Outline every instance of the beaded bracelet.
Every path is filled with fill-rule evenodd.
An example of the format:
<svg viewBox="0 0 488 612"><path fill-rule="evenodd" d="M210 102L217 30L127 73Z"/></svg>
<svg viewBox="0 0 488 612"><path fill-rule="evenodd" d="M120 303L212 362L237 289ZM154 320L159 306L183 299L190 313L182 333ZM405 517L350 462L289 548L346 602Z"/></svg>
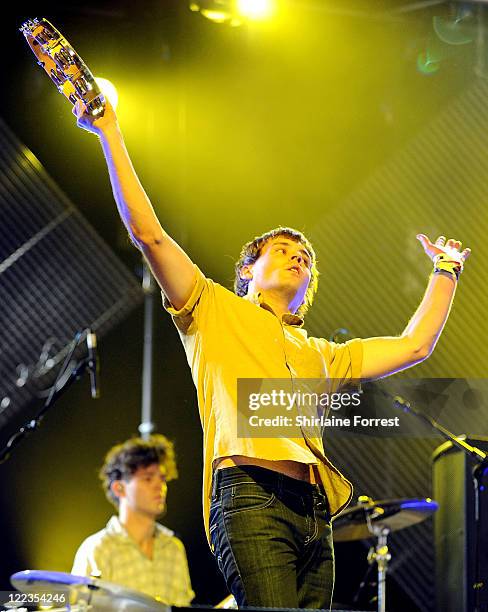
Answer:
<svg viewBox="0 0 488 612"><path fill-rule="evenodd" d="M459 276L463 270L463 262L454 260L452 255L445 253L440 253L434 257L434 267L433 274L441 274L453 278L457 281L459 278Z"/></svg>

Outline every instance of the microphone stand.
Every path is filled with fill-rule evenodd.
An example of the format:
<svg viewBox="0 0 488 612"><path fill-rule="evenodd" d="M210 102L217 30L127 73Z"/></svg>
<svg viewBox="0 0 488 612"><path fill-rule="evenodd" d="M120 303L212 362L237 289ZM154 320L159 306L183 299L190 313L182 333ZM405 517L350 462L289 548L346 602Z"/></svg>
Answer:
<svg viewBox="0 0 488 612"><path fill-rule="evenodd" d="M462 451L473 459L475 463L472 470L472 475L475 494L475 513L476 535L475 564L475 583L471 586L475 591L475 608L473 612L488 612L488 591L487 576L482 576L480 553L481 552L480 541L482 533L480 492L484 491L483 479L488 472L488 455L480 449L469 444L462 438L457 436L438 423L431 417L415 408L405 399L400 396L393 397L389 394L383 391L387 395L392 399L395 407L405 412L409 413L422 420L436 430L445 438Z"/></svg>
<svg viewBox="0 0 488 612"><path fill-rule="evenodd" d="M142 399L141 422L138 428L142 438L147 440L156 427L153 421L153 351L154 329L154 304L155 282L147 263L143 262L143 280L142 285L145 296L144 299L144 333L143 356L142 383Z"/></svg>
<svg viewBox="0 0 488 612"><path fill-rule="evenodd" d="M0 465L10 458L11 452L27 435L35 431L39 428L44 417L49 409L71 386L75 381L81 378L87 368L91 366L91 358L89 355L75 365L65 380L59 385L61 379L66 372L69 363L77 347L82 336L82 333L78 332L73 339L71 349L69 351L45 402L40 411L31 419L26 422L15 434L11 436L4 448L0 452Z"/></svg>

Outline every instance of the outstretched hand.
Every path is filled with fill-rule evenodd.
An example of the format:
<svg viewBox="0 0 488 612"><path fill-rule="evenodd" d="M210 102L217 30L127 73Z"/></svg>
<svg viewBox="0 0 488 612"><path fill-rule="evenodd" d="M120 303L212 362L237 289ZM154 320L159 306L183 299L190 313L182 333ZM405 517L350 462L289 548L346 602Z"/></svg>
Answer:
<svg viewBox="0 0 488 612"><path fill-rule="evenodd" d="M114 110L110 102L105 97L105 107L103 116L96 118L86 112L86 105L80 100L77 101L73 107L72 112L77 118L77 126L99 136L107 127L117 124L117 118Z"/></svg>
<svg viewBox="0 0 488 612"><path fill-rule="evenodd" d="M425 234L418 234L416 237L421 243L426 254L434 261L437 256L441 254L446 254L451 261L463 264L472 251L468 248L461 251L462 245L460 241L453 239L446 240L445 236L439 236L433 244Z"/></svg>

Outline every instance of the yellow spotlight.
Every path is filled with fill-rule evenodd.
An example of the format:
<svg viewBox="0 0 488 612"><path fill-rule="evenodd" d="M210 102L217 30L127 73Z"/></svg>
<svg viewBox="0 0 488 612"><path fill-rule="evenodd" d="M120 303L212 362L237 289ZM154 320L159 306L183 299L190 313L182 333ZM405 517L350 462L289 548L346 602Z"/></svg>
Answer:
<svg viewBox="0 0 488 612"><path fill-rule="evenodd" d="M116 109L118 104L118 94L115 86L108 80L104 78L96 77L95 76L95 80L104 95L110 102L114 109Z"/></svg>
<svg viewBox="0 0 488 612"><path fill-rule="evenodd" d="M190 10L194 12L200 12L201 15L216 23L226 23L232 25L240 25L240 20L236 18L234 6L234 0L196 0L198 1L191 2L189 6Z"/></svg>
<svg viewBox="0 0 488 612"><path fill-rule="evenodd" d="M230 18L225 12L208 10L202 9L201 11L202 15L206 17L208 19L217 23L224 23L224 22L229 20Z"/></svg>
<svg viewBox="0 0 488 612"><path fill-rule="evenodd" d="M273 4L272 0L237 0L237 12L243 17L249 19L263 19L269 17L273 12Z"/></svg>
<svg viewBox="0 0 488 612"><path fill-rule="evenodd" d="M189 7L191 11L198 12L208 19L218 23L225 23L234 26L240 25L247 20L255 20L267 18L274 12L274 4L275 0L191 0Z"/></svg>

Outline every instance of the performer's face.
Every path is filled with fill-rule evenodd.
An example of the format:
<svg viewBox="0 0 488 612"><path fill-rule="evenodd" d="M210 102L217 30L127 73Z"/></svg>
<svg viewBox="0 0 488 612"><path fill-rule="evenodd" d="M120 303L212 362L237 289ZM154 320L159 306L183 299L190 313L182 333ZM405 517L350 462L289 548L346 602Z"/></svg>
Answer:
<svg viewBox="0 0 488 612"><path fill-rule="evenodd" d="M295 310L300 306L304 299L311 277L311 257L304 245L285 236L277 236L265 244L258 259L250 268L252 276L252 291L263 291L284 290L291 295Z"/></svg>
<svg viewBox="0 0 488 612"><path fill-rule="evenodd" d="M125 503L133 511L148 516L152 518L156 518L164 512L165 508L167 491L166 474L166 468L162 465L156 464L152 464L146 467L140 467L131 477L128 481L123 481L123 494L120 499L120 503Z"/></svg>

